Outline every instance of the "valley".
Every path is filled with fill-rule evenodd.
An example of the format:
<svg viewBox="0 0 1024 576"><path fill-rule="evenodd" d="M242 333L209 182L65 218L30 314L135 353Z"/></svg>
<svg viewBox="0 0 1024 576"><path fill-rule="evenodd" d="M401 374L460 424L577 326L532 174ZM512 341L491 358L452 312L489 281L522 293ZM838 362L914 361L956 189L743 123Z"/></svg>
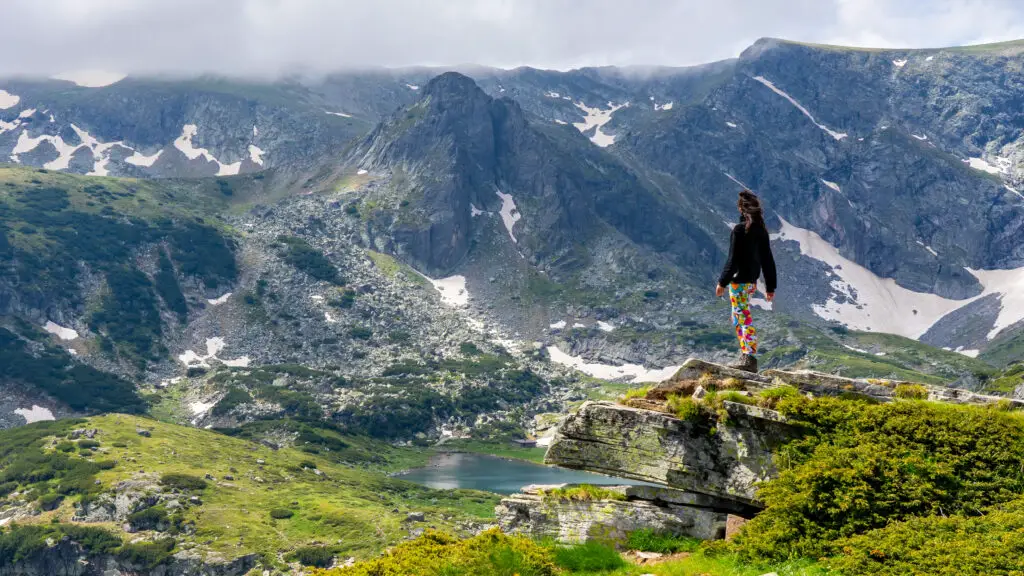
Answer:
<svg viewBox="0 0 1024 576"><path fill-rule="evenodd" d="M521 574L855 574L865 563L821 543L839 533L859 555L870 529L892 549L903 524L809 521L790 542L773 530L794 530L819 463L850 470L851 495L880 479L850 463L869 456L846 444L834 455L816 443L831 423L880 445L876 472L928 470L921 493L897 495L929 502L947 488L975 503L978 521L1016 527L1019 492L1003 454L997 479L981 478L987 455L974 455L953 473L934 461L957 440L919 437L916 418L961 419L976 442L1002 450L1019 439L1016 405L1024 396L1024 247L1024 175L1020 76L1024 42L928 50L867 50L761 39L733 59L687 68L586 68L564 71L475 67L391 69L278 79L115 77L85 85L54 79L0 79L0 430L0 576L124 574L281 574L328 568L330 574L367 574L404 554L446 559L455 575L481 570L491 546L525 558ZM735 387L740 378L687 374L687 358L724 363L736 354L728 303L711 296L736 217L735 193L745 186L763 197L781 282L776 301L752 298L765 369L786 370L772 388L805 369L851 379L848 400L908 426L892 433L913 443L913 454L898 454L850 405L789 398L778 416L808 424L816 433L765 457L789 459L769 481L762 530L733 547L674 540L666 553L685 555L660 567L608 563L602 572L557 556L608 553L492 532L500 499L528 484L609 484L623 481L534 464L594 407L620 404L712 437L729 431L728 401L775 411L777 398ZM711 397L658 397L650 391L693 380ZM988 499L950 479L962 473L1002 490ZM946 407L945 389L955 398L994 394L989 407ZM899 521L931 523L934 509L901 507ZM624 428L607 445L626 446L643 439ZM986 414L1000 421L1010 439L997 441ZM882 397L858 398L856 387L889 389ZM596 501L625 501L595 488Z"/></svg>

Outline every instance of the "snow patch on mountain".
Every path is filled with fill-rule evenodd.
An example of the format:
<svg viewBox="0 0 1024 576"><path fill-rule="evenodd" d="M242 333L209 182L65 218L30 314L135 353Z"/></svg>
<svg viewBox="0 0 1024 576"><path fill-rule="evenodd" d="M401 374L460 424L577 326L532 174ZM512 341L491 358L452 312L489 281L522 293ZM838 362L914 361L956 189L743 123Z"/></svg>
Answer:
<svg viewBox="0 0 1024 576"><path fill-rule="evenodd" d="M5 90L0 89L0 109L7 109L17 105L20 100L19 96L10 93Z"/></svg>
<svg viewBox="0 0 1024 576"><path fill-rule="evenodd" d="M447 305L458 308L467 306L469 301L469 295L466 285L466 277L459 275L453 276L436 280L421 274L424 278L428 280L440 294L442 302Z"/></svg>
<svg viewBox="0 0 1024 576"><path fill-rule="evenodd" d="M989 173L998 175L1002 174L1006 171L1004 168L993 165L981 158L973 157L965 160L971 168Z"/></svg>
<svg viewBox="0 0 1024 576"><path fill-rule="evenodd" d="M916 339L923 335L933 324L947 314L967 304L971 300L951 300L932 294L915 292L899 286L893 279L881 278L862 266L842 256L837 249L814 232L797 227L779 216L782 226L780 232L772 237L781 240L793 240L798 242L801 254L829 265L834 276L831 281L833 293L824 305L816 304L812 307L817 315L825 319L840 322L855 329L895 334Z"/></svg>
<svg viewBox="0 0 1024 576"><path fill-rule="evenodd" d="M925 244L921 241L916 241L916 243L924 248L930 253L934 256L938 257L939 255L932 247Z"/></svg>
<svg viewBox="0 0 1024 576"><path fill-rule="evenodd" d="M731 128L735 128L739 127L734 123L727 120L726 125Z"/></svg>
<svg viewBox="0 0 1024 576"><path fill-rule="evenodd" d="M43 167L50 170L63 170L67 169L73 154L82 145L74 146L68 144L59 136L41 135L34 138L29 135L26 128L20 134L10 157L12 161L20 163L19 155L24 153L31 152L43 142L48 142L57 150L58 156L57 158L44 164Z"/></svg>
<svg viewBox="0 0 1024 576"><path fill-rule="evenodd" d="M979 298L992 294L1000 294L1000 311L993 327L987 336L990 340L996 336L1004 329L1024 319L1024 267L1020 268L1003 270L981 270L967 269L982 285L984 289L982 294L975 298Z"/></svg>
<svg viewBox="0 0 1024 576"><path fill-rule="evenodd" d="M218 356L226 346L224 339L220 337L212 337L205 340L206 350L206 355L201 355L191 350L187 350L177 357L187 367L210 367L209 360L216 360L227 366L236 367L246 367L250 364L251 360L248 356L243 356L236 359L221 359Z"/></svg>
<svg viewBox="0 0 1024 576"><path fill-rule="evenodd" d="M208 299L207 301L209 305L213 306L217 306L225 303L229 299L232 294L233 293L229 292L221 296L214 299Z"/></svg>
<svg viewBox="0 0 1024 576"><path fill-rule="evenodd" d="M350 118L353 116L347 113L339 112L325 111L327 115L332 115L346 118Z"/></svg>
<svg viewBox="0 0 1024 576"><path fill-rule="evenodd" d="M827 186L837 192L841 193L841 189L839 185L837 183L821 179L821 182Z"/></svg>
<svg viewBox="0 0 1024 576"><path fill-rule="evenodd" d="M905 59L898 59L892 61L893 65L897 67L897 68L901 68L905 66L909 60Z"/></svg>
<svg viewBox="0 0 1024 576"><path fill-rule="evenodd" d="M23 417L26 419L26 424L31 424L35 422L46 421L53 421L55 418L51 410L37 405L32 405L32 407L27 409L25 408L14 409L14 413Z"/></svg>
<svg viewBox="0 0 1024 576"><path fill-rule="evenodd" d="M654 103L654 111L668 111L672 109L674 103L670 101L664 104L659 105L658 103Z"/></svg>
<svg viewBox="0 0 1024 576"><path fill-rule="evenodd" d="M43 328L47 332L56 336L61 340L66 341L76 340L79 336L79 333L74 329L61 326L51 321L47 321Z"/></svg>
<svg viewBox="0 0 1024 576"><path fill-rule="evenodd" d="M133 155L125 159L125 162L134 165L144 167L152 167L164 150L160 150L150 156L145 156L137 150L133 150Z"/></svg>
<svg viewBox="0 0 1024 576"><path fill-rule="evenodd" d="M30 117L35 114L36 110L35 108L29 108L19 113L18 118L24 119Z"/></svg>
<svg viewBox="0 0 1024 576"><path fill-rule="evenodd" d="M603 321L597 321L597 325L600 330L606 332L610 332L614 331L615 327L611 324L607 322Z"/></svg>
<svg viewBox="0 0 1024 576"><path fill-rule="evenodd" d="M418 91L420 88L420 86L411 84L406 84L406 86L410 89L414 91Z"/></svg>
<svg viewBox="0 0 1024 576"><path fill-rule="evenodd" d="M564 320L553 323L549 325L550 329L555 330L559 330L563 329L567 326L567 322Z"/></svg>
<svg viewBox="0 0 1024 576"><path fill-rule="evenodd" d="M835 131L818 122L812 114L802 105L788 94L777 87L773 83L762 76L755 76L754 79L767 87L774 92L787 100L807 117L817 126L838 141L848 136L848 134Z"/></svg>
<svg viewBox="0 0 1024 576"><path fill-rule="evenodd" d="M265 166L262 157L265 152L261 149L255 145L251 144L248 147L250 158L251 161L261 166Z"/></svg>
<svg viewBox="0 0 1024 576"><path fill-rule="evenodd" d="M521 215L518 211L511 195L496 191L496 194L502 199L502 206L500 210L500 214L503 222L513 242L517 244L517 240L514 235L513 230L515 223L521 219Z"/></svg>
<svg viewBox="0 0 1024 576"><path fill-rule="evenodd" d="M636 383L660 383L674 376L680 366L671 366L660 369L648 369L641 365L629 364L618 366L596 363L591 363L579 357L571 356L553 345L546 348L552 362L573 368L593 377L608 380L621 380Z"/></svg>
<svg viewBox="0 0 1024 576"><path fill-rule="evenodd" d="M240 169L241 161L229 164L224 164L211 154L209 150L205 148L196 148L192 142L192 138L198 134L198 127L194 124L187 124L183 126L182 134L174 142L174 146L183 153L190 161L202 157L208 162L215 162L218 166L217 176L222 176L237 175Z"/></svg>
<svg viewBox="0 0 1024 576"><path fill-rule="evenodd" d="M603 147L607 147L614 143L615 137L602 132L602 127L610 121L614 112L624 107L629 106L629 102L617 105L610 102L607 103L609 109L592 108L587 106L581 102L574 102L575 106L587 114L586 115L583 122L572 124L581 132L586 132L596 127L594 134L590 139L597 145Z"/></svg>

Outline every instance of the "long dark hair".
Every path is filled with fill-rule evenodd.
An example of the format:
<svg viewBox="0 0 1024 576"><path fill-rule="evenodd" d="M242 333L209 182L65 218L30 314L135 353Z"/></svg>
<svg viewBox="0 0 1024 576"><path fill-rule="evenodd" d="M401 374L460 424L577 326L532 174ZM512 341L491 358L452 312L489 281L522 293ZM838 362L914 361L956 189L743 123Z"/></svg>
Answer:
<svg viewBox="0 0 1024 576"><path fill-rule="evenodd" d="M750 231L753 226L763 230L766 229L761 203L757 195L746 189L740 192L737 204L742 216L746 231Z"/></svg>

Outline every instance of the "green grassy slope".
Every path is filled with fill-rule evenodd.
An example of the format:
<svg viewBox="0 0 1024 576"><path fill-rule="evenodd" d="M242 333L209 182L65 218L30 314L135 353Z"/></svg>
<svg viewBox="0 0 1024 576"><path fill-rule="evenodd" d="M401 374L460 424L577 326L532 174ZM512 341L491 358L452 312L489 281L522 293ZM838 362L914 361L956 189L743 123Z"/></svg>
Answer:
<svg viewBox="0 0 1024 576"><path fill-rule="evenodd" d="M183 525L194 523L194 532L174 534L178 547L219 552L230 558L253 552L260 554L266 565L279 564L284 556L298 548L316 543L330 546L334 554L361 557L373 556L407 535L409 530L427 523L404 523L408 511L424 512L429 525L459 533L461 523L485 520L493 515L495 495L469 491L436 491L386 477L382 472L350 467L293 449L272 450L263 445L210 432L127 415L113 414L84 419L44 423L0 432L0 485L6 486L4 493L26 493L38 499L31 507L57 502L57 508L20 522L38 524L73 522L74 506L83 499L94 500L124 480L159 482L166 474L184 474L199 478L210 475L206 488L195 492L201 499L201 505L187 507L177 521ZM64 438L72 428L96 428L98 445L87 450ZM55 458L76 464L75 482L65 475L33 474L30 469L68 468L62 465L52 466ZM21 504L21 497L0 501L0 509ZM291 518L272 519L271 510L288 510ZM151 437L139 436L137 429L150 430ZM145 531L138 535L155 538L161 535ZM118 526L99 526L120 534ZM79 490L65 489L73 483ZM90 462L108 462L94 467Z"/></svg>

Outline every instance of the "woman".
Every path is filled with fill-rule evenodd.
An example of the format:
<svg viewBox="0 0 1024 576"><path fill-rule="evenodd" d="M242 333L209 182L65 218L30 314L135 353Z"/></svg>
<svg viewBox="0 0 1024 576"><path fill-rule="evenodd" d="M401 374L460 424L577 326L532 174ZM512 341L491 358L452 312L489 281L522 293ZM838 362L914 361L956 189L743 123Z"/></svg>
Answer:
<svg viewBox="0 0 1024 576"><path fill-rule="evenodd" d="M763 270L767 301L772 303L776 286L776 271L768 233L764 220L759 198L747 189L739 193L738 207L742 221L732 229L729 256L716 287L716 296L721 297L728 288L732 310L732 317L740 347L741 355L739 362L730 367L754 373L758 371L756 358L758 341L756 329L753 325L749 302L750 297L756 290L756 284Z"/></svg>

